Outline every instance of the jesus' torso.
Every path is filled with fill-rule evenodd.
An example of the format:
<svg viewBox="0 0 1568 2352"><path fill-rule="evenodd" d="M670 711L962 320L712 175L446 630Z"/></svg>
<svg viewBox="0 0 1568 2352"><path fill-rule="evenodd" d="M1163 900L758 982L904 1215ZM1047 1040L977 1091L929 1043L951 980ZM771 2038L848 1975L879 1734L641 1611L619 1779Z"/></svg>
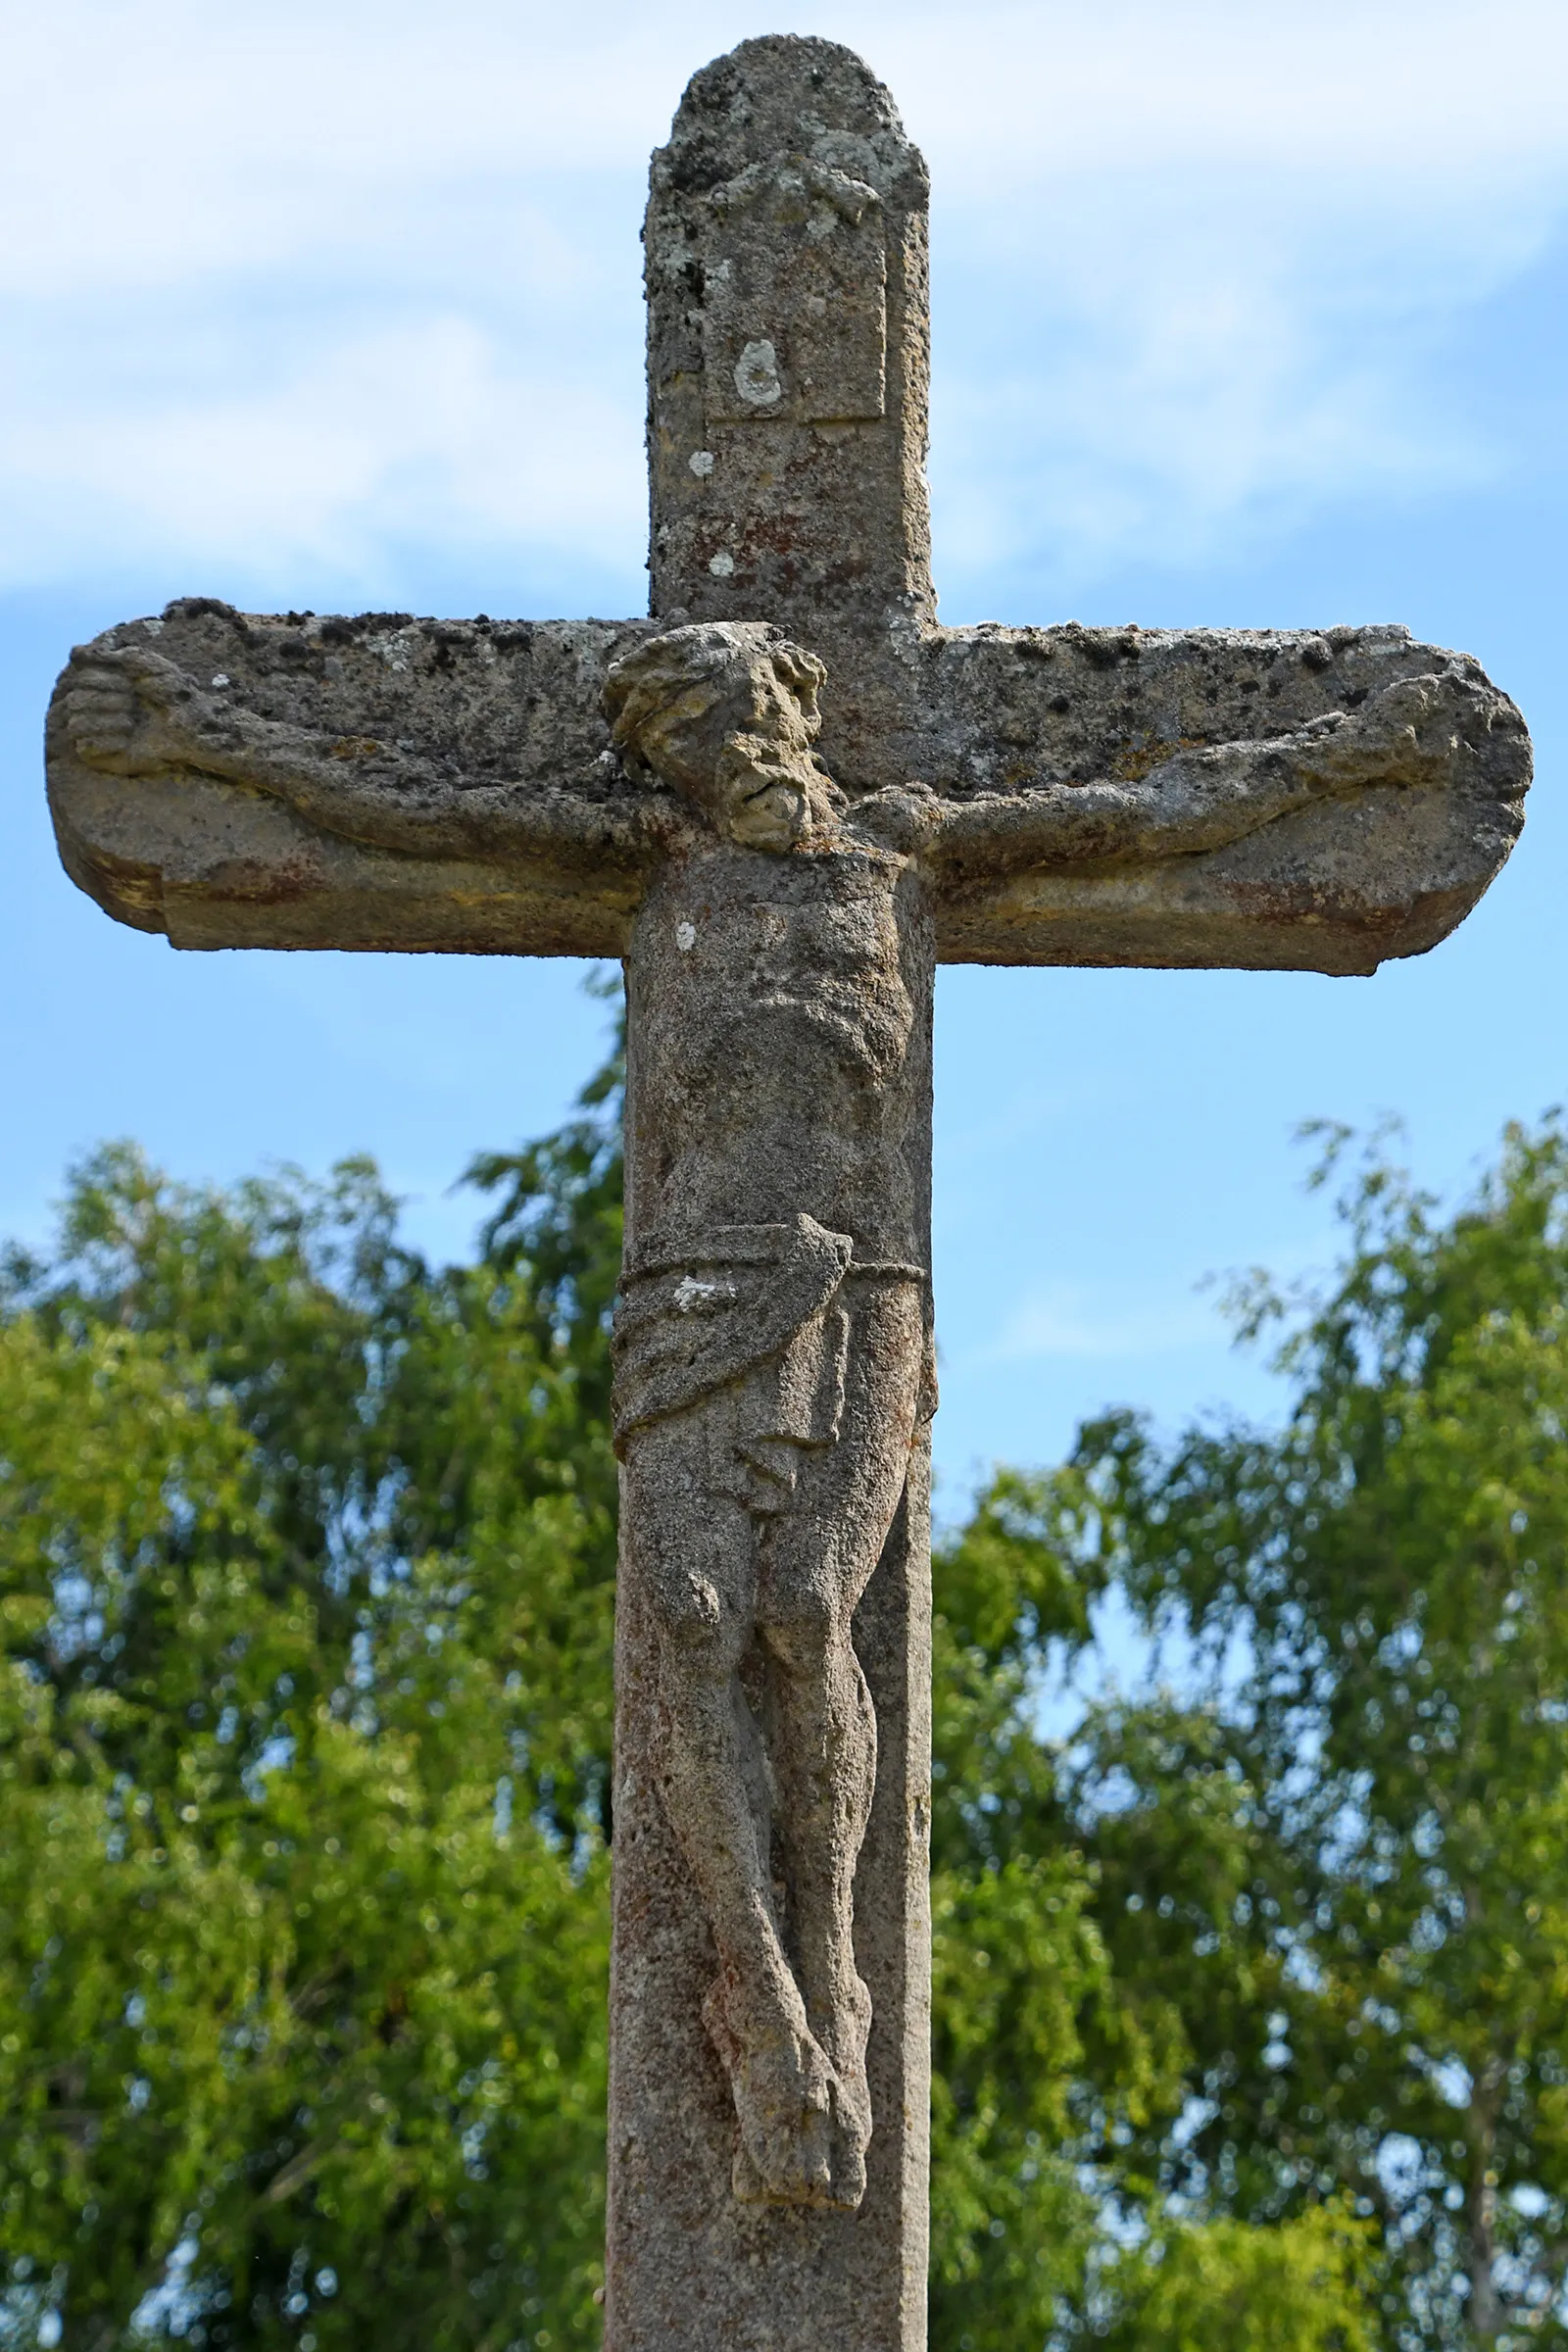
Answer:
<svg viewBox="0 0 1568 2352"><path fill-rule="evenodd" d="M802 1211L854 1241L856 1259L923 1264L928 1225L926 1179L934 939L920 876L907 858L848 826L833 847L778 856L709 838L671 856L653 883L637 918L626 965L632 1056L627 1098L627 1263L700 1250L725 1225L786 1223Z"/></svg>

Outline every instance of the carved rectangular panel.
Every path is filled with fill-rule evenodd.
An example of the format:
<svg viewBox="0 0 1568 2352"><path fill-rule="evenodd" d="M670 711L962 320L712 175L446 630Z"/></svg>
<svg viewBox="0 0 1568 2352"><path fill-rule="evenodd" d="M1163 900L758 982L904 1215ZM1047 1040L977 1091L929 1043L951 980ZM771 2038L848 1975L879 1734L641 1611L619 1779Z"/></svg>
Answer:
<svg viewBox="0 0 1568 2352"><path fill-rule="evenodd" d="M883 209L874 189L846 172L803 158L750 169L710 197L712 217L706 241L704 313L705 411L710 424L777 419L796 423L871 420L883 416L886 403L887 264Z"/></svg>

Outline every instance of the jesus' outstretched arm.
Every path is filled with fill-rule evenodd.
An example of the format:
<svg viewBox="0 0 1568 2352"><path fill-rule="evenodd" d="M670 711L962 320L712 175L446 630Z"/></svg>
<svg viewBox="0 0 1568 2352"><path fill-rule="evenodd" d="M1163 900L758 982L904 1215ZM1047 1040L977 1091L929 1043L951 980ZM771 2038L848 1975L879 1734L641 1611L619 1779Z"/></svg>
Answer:
<svg viewBox="0 0 1568 2352"><path fill-rule="evenodd" d="M64 694L64 720L73 751L91 767L130 777L185 772L250 787L280 799L322 832L421 857L506 858L583 849L636 856L652 847L661 808L644 797L588 801L568 788L532 779L469 781L445 762L384 736L349 731L335 734L266 718L147 648L90 649L77 656Z"/></svg>
<svg viewBox="0 0 1568 2352"><path fill-rule="evenodd" d="M971 872L1175 857L1218 849L1312 803L1373 787L1448 787L1480 760L1517 763L1528 780L1530 748L1522 719L1512 702L1456 664L1444 672L1398 680L1352 710L1332 711L1274 738L1177 748L1141 776L1054 783L964 800L937 798L925 862L942 879L962 882Z"/></svg>

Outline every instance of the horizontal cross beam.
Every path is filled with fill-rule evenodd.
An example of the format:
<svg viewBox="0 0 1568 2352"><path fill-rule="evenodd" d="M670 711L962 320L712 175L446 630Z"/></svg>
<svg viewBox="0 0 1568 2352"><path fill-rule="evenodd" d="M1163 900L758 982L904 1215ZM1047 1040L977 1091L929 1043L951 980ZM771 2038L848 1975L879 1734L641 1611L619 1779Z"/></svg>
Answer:
<svg viewBox="0 0 1568 2352"><path fill-rule="evenodd" d="M244 946L620 956L654 861L648 823L656 796L621 770L600 704L608 664L661 625L653 621L443 622L395 614L253 616L199 598L111 630L74 655L51 706L47 761L61 854L74 879L117 918L191 949ZM1255 747L1258 761L1335 712L1351 719L1399 680L1442 679L1457 712L1450 760L1435 781L1366 780L1210 850L1077 860L957 862L935 906L939 957L954 962L1291 968L1356 974L1431 947L1462 918L1495 873L1518 832L1529 758L1521 721L1469 659L1416 643L1400 628L1262 631L1095 629L1067 626L902 631L870 665L898 657L898 723L879 735L836 723L858 679L830 670L823 696L825 762L852 798L918 778L950 803L1027 822L1031 796L1052 787L1116 784L1157 792L1162 771L1196 747ZM171 664L199 742L195 760L120 773L80 757L68 721L70 696L107 661ZM381 818L348 834L280 798L272 770L314 760L381 789Z"/></svg>

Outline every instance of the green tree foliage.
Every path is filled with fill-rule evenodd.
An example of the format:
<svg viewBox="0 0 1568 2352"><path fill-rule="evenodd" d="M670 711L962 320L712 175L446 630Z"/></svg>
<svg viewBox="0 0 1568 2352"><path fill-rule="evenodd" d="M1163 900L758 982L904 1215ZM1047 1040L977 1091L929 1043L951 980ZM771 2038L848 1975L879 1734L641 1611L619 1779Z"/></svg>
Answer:
<svg viewBox="0 0 1568 2352"><path fill-rule="evenodd" d="M6 1834L0 1852L0 2243L12 2260L11 2334L49 2342L60 2307L74 2346L125 2342L131 2318L216 2345L591 2341L602 2221L606 1863L600 1830L608 1738L613 1486L599 1392L586 1398L555 1326L566 1307L526 1270L523 1234L478 1266L432 1273L394 1245L392 1206L366 1166L347 1165L324 1190L289 1176L227 1196L183 1192L117 1150L78 1173L54 1261L14 1265L0 1338L0 1606L5 1642L0 1752ZM558 1230L578 1197L564 1182L549 1207ZM576 1190L597 1225L591 1169Z"/></svg>
<svg viewBox="0 0 1568 2352"><path fill-rule="evenodd" d="M1135 1997L1146 2018L1166 1991L1184 2022L1190 2102L1176 2128L1149 2135L1140 2160L1159 2187L1250 2223L1277 2224L1339 2197L1375 2225L1383 2311L1392 2340L1412 2346L1563 2341L1568 2243L1568 1140L1554 1121L1536 1134L1510 1130L1497 1167L1451 1219L1373 1152L1341 1196L1348 1248L1332 1284L1290 1300L1256 1279L1238 1298L1246 1333L1283 1326L1278 1361L1295 1394L1283 1430L1200 1426L1165 1452L1128 1416L1086 1429L1068 1480L1083 1518L1079 1556L1117 1578L1153 1626L1175 1624L1196 1640L1212 1675L1207 1706L1106 1712L1089 1726L1079 1795L1101 1792L1102 1915L1169 1913L1167 1964ZM1139 1984L1124 1933L1114 1952L1119 1980ZM1319 1178L1345 1164L1346 1136L1334 1134Z"/></svg>
<svg viewBox="0 0 1568 2352"><path fill-rule="evenodd" d="M1367 2228L1331 2206L1318 2206L1267 2230L1227 2218L1200 2225L1158 2220L1145 2244L1110 2261L1101 2278L1105 2306L1114 2315L1101 2338L1115 2352L1305 2352L1336 2346L1343 2352L1373 2352L1376 2337L1371 2291L1375 2275Z"/></svg>
<svg viewBox="0 0 1568 2352"><path fill-rule="evenodd" d="M1279 2342L1295 2352L1373 2352L1366 2229L1340 2208L1305 2200L1287 2218L1239 2214L1224 2182L1197 2179L1183 2149L1202 2095L1207 2040L1216 2031L1266 2042L1268 1996L1280 1972L1237 1930L1262 1846L1211 1713L1180 1717L1165 1703L1097 1708L1065 1744L1040 1736L1041 1699L1057 1671L1093 1648L1092 1605L1108 1590L1103 1522L1089 1480L1078 1469L1050 1480L999 1472L965 1527L937 1549L933 1840L936 1977L931 2333L937 2352L995 2352L1109 2340L1121 2352L1182 2352L1202 2333L1202 2352L1243 2352Z"/></svg>
<svg viewBox="0 0 1568 2352"><path fill-rule="evenodd" d="M620 1250L616 1062L560 1135L469 1170L491 1204L473 1264L434 1269L406 1249L371 1167L195 1193L115 1149L77 1171L50 1258L11 1260L0 1316L0 2346L398 2347L545 2352L596 2340L602 2197L614 1472L608 1441L608 1320ZM1092 2338L1121 2351L1344 2352L1499 2334L1545 2311L1560 2273L1563 1979L1561 1146L1517 1138L1486 1196L1450 1226L1377 1168L1353 1196L1348 1266L1287 1342L1298 1403L1282 1432L1201 1429L1165 1453L1127 1417L1095 1424L1059 1474L1001 1474L937 1557L933 2337L938 2352L1021 2352ZM1042 1702L1095 1643L1095 1605L1115 1586L1152 1626L1179 1621L1218 1668L1211 1689L1100 1702L1063 1741L1043 1736Z"/></svg>

